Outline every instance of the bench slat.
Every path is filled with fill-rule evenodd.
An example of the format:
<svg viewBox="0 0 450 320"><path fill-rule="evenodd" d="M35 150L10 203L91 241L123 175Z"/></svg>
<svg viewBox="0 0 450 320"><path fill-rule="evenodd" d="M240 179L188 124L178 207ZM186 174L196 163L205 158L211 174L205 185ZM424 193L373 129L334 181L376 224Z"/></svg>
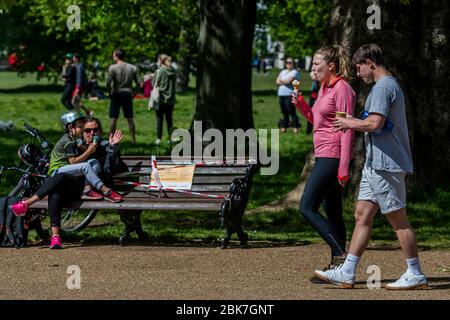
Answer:
<svg viewBox="0 0 450 320"><path fill-rule="evenodd" d="M235 178L244 177L242 176L194 176L193 181L193 185L206 184L226 184L229 186L233 180ZM143 176L139 178L139 182L144 184L148 184L150 181L150 177L148 176Z"/></svg>
<svg viewBox="0 0 450 320"><path fill-rule="evenodd" d="M147 199L140 201L136 198L129 202L125 201L118 203L112 203L108 201L76 201L67 203L67 207L73 208L88 209L111 210L118 210L122 209L131 210L183 210L194 211L198 210L205 211L210 211L219 210L222 203L221 199L203 199L200 203L198 199L183 199L163 198L161 199L157 198L149 200ZM33 208L47 208L47 201L43 200L36 203L31 206Z"/></svg>
<svg viewBox="0 0 450 320"><path fill-rule="evenodd" d="M157 197L158 197L159 193L155 191L150 194L144 192L134 191L126 194L125 195L125 199L127 200L130 198L134 198L153 199ZM208 199L208 197L197 195L191 195L183 193L173 192L166 191L167 196L170 198L176 198L197 199ZM220 196L228 196L229 192L205 192L201 194L205 194Z"/></svg>
<svg viewBox="0 0 450 320"><path fill-rule="evenodd" d="M216 192L228 193L230 187L228 184L216 185L211 185L205 184L203 185L193 185L190 191L197 192L213 193ZM146 189L142 187L136 187L136 188L125 186L117 186L115 189L120 192L126 191L129 192L133 190L138 190L142 192L146 191Z"/></svg>
<svg viewBox="0 0 450 320"><path fill-rule="evenodd" d="M208 166L206 167L196 167L193 175L245 175L248 166L219 167L221 166ZM148 166L144 166L136 168L132 166L129 166L130 172L136 172L143 171L146 173L138 173L135 175L143 175L150 174L152 168ZM130 176L132 175L127 175Z"/></svg>
<svg viewBox="0 0 450 320"><path fill-rule="evenodd" d="M248 165L252 163L256 163L256 161L251 159L239 157L235 158L231 157L224 157L223 159L207 158L197 158L193 157L187 161L185 160L178 160L174 161L171 156L157 156L155 160L159 163L197 163L209 165ZM126 163L132 163L133 165L137 163L143 162L150 166L151 156L121 156L122 160Z"/></svg>
<svg viewBox="0 0 450 320"><path fill-rule="evenodd" d="M209 163L199 162L196 163L198 168L203 167L240 167L248 167L249 163L247 162L227 162L223 163L219 161L213 161ZM135 166L142 166L147 167L151 166L151 162L150 157L146 159L123 159L126 165L130 167ZM175 165L178 164L182 165L183 164L193 164L197 162L195 162L180 162L168 160L164 161L157 161L157 165L171 164Z"/></svg>

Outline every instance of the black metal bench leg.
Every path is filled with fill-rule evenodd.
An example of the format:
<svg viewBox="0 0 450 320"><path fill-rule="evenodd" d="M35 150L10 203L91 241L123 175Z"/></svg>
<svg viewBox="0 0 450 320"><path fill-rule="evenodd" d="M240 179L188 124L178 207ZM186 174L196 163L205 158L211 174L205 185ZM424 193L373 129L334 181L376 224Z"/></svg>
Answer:
<svg viewBox="0 0 450 320"><path fill-rule="evenodd" d="M235 232L235 230L234 226L231 225L231 223L228 223L227 228L226 234L224 237L220 242L221 242L221 246L223 249L227 248L230 242L232 236Z"/></svg>
<svg viewBox="0 0 450 320"><path fill-rule="evenodd" d="M142 228L141 219L141 215L142 211L131 211L119 210L120 217L121 221L125 224L125 230L123 235L119 239L119 244L124 246L130 238L131 232L136 232L137 235L140 241L144 241L148 239L149 235Z"/></svg>
<svg viewBox="0 0 450 320"><path fill-rule="evenodd" d="M226 234L221 241L221 248L225 248L229 245L232 235L236 233L240 242L240 245L244 246L248 244L247 243L249 238L248 234L244 231L243 227L242 218L243 214L237 210L233 210L229 215L226 220Z"/></svg>
<svg viewBox="0 0 450 320"><path fill-rule="evenodd" d="M121 221L125 224L125 228L124 233L120 236L119 240L119 244L121 245L125 245L128 241L133 228L132 227L132 219L134 219L127 214L123 214L123 212L120 216Z"/></svg>
<svg viewBox="0 0 450 320"><path fill-rule="evenodd" d="M236 232L240 242L241 247L242 246L246 246L248 242L249 237L247 233L243 230L242 216L240 213L236 218Z"/></svg>

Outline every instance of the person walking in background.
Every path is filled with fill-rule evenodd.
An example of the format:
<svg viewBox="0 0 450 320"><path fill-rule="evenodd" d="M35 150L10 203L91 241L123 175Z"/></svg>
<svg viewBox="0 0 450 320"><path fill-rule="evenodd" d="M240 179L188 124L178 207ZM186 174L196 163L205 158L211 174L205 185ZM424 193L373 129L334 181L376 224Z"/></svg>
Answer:
<svg viewBox="0 0 450 320"><path fill-rule="evenodd" d="M81 60L81 56L77 53L76 52L73 56L73 62L76 69L76 82L75 89L73 95L78 95L82 96L83 93L87 86L87 81L88 83L86 72L86 68L84 64Z"/></svg>
<svg viewBox="0 0 450 320"><path fill-rule="evenodd" d="M295 68L293 59L289 57L286 60L286 68L280 72L276 80L276 84L279 85L277 95L278 93L280 108L284 118L279 121L279 127L282 133L284 133L288 127L292 127L294 133L298 133L298 130L300 126L299 119L296 113L295 107L291 102L291 97L293 90L292 81L300 79L299 73ZM291 122L289 121L289 117L291 117Z"/></svg>
<svg viewBox="0 0 450 320"><path fill-rule="evenodd" d="M72 110L74 108L72 104L72 93L74 92L76 83L76 74L77 76L76 68L73 64L73 54L67 53L65 57L65 62L62 69L61 76L64 81L64 87L63 94L61 98L61 102L68 110Z"/></svg>
<svg viewBox="0 0 450 320"><path fill-rule="evenodd" d="M171 65L172 61L171 57L166 54L161 54L159 57L161 64L160 68L156 71L154 87L159 87L159 106L156 111L157 121L157 139L155 143L158 145L161 143L164 117L166 118L167 127L169 138L173 128L173 112L176 98L175 96L176 73Z"/></svg>
<svg viewBox="0 0 450 320"><path fill-rule="evenodd" d="M119 48L113 52L113 58L116 63L110 66L107 74L106 85L107 91L111 93L111 101L109 113L110 121L110 125L109 129L110 133L114 133L116 131L117 121L121 107L123 110L124 116L127 120L131 136L132 145L136 143L135 126L133 112L133 80L137 86L141 87L141 82L138 75L137 67L124 61L124 54L123 50Z"/></svg>
<svg viewBox="0 0 450 320"><path fill-rule="evenodd" d="M319 90L320 90L320 83L316 78L313 70L310 73L311 80L312 78L311 93L309 103L310 108L312 108L317 98ZM307 124L306 133L308 135L312 133L312 127L313 129L312 122L311 124L308 120Z"/></svg>
<svg viewBox="0 0 450 320"><path fill-rule="evenodd" d="M81 60L81 56L76 52L73 56L73 64L76 70L76 79L75 86L74 90L72 94L72 104L74 108L78 110L82 109L88 117L93 115L93 111L85 107L82 100L83 93L86 91L88 83L85 64Z"/></svg>
<svg viewBox="0 0 450 320"><path fill-rule="evenodd" d="M356 130L365 133L366 162L363 168L355 214L356 223L351 242L348 256L344 263L338 268L324 272L317 269L315 274L325 280L346 287L354 287L356 270L360 259L370 240L374 216L380 211L387 219L396 233L399 242L406 259L407 271L396 281L386 285L386 289L395 290L405 290L423 288L427 287L428 281L421 269L415 232L409 222L406 212L406 199L405 174L413 174L413 165L409 141L404 93L398 82L386 68L381 49L377 44L367 44L360 47L353 56L353 62L356 66L358 76L367 84L375 83L366 101L365 108L362 119L356 119L351 117L336 119L334 125L337 130Z"/></svg>
<svg viewBox="0 0 450 320"><path fill-rule="evenodd" d="M301 214L328 244L331 250L331 263L324 269L331 269L339 265L344 261L346 254L346 230L343 217L342 198L342 189L349 179L349 167L352 154L353 130L348 130L344 132L336 132L333 127L334 120L337 112L344 112L350 115L354 114L356 94L347 81L350 73L348 59L344 49L338 46L320 48L314 56L312 69L317 80L322 83L317 99L312 110L299 91L292 94L292 102L313 126L314 132L313 138L314 146L315 164L309 177L301 197L299 210ZM325 200L325 208L326 218L320 214L319 207Z"/></svg>

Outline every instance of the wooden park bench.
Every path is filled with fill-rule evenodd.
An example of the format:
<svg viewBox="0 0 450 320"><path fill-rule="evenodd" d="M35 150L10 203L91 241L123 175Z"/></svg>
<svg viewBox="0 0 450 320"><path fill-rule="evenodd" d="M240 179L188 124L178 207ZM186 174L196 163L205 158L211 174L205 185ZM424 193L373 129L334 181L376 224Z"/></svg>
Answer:
<svg viewBox="0 0 450 320"><path fill-rule="evenodd" d="M209 211L218 213L218 217L226 230L226 234L220 241L221 247L227 247L233 234L237 233L240 243L244 245L248 240L248 235L243 231L242 219L248 200L253 176L257 169L256 161L241 159L225 159L221 161L211 159L191 160L189 164L195 164L194 174L191 189L184 191L149 189L151 166L151 156L125 156L121 157L128 166L129 172L115 176L116 185L115 189L124 195L124 201L117 203L101 200L97 201L89 200L68 202L66 208L79 209L116 210L120 214L121 220L125 225L125 231L118 241L122 245L126 243L132 232L136 232L140 240L145 240L149 235L142 230L141 219L142 210L151 211L159 210L172 211ZM157 166L168 164L173 165L180 165L189 163L173 162L170 157L156 157ZM33 205L33 208L47 208L47 200L45 199Z"/></svg>

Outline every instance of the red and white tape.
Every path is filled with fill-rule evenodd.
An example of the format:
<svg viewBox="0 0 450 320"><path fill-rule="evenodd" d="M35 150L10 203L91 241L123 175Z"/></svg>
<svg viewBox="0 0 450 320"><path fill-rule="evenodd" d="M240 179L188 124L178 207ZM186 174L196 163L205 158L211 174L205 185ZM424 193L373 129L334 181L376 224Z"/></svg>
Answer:
<svg viewBox="0 0 450 320"><path fill-rule="evenodd" d="M159 191L169 191L199 196L211 198L225 199L229 198L225 196L214 195L184 190L166 187L161 186L161 188L157 186L153 186L149 184L144 184L136 182L131 182L119 180L115 180L115 183L119 185L129 185L143 187L149 189L153 189Z"/></svg>

